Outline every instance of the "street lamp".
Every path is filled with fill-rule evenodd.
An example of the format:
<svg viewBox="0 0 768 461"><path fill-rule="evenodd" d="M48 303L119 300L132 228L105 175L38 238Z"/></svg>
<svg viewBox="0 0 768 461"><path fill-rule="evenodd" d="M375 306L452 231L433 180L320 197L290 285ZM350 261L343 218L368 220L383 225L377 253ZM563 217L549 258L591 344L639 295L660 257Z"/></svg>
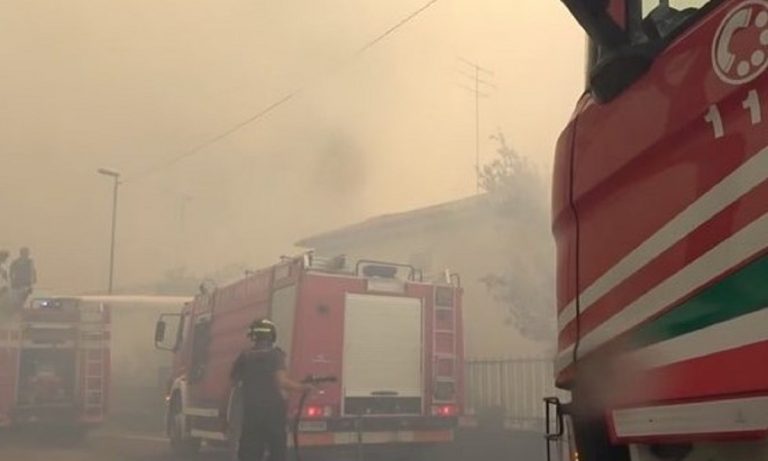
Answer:
<svg viewBox="0 0 768 461"><path fill-rule="evenodd" d="M100 168L96 171L100 174L107 176L112 177L114 182L113 191L112 225L111 232L110 259L109 272L108 293L112 295L113 289L114 259L116 223L116 218L119 182L120 173L111 169Z"/></svg>

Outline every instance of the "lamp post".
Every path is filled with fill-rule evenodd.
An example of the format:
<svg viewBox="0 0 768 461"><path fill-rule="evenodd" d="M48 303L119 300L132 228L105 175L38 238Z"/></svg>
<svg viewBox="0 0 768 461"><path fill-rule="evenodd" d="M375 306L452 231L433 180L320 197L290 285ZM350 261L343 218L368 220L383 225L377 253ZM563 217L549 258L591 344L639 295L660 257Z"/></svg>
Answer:
<svg viewBox="0 0 768 461"><path fill-rule="evenodd" d="M116 228L116 219L118 196L119 179L120 175L119 172L113 170L102 168L100 168L96 171L100 174L111 177L113 180L113 198L112 217L111 234L110 255L109 270L108 293L113 294L114 257Z"/></svg>

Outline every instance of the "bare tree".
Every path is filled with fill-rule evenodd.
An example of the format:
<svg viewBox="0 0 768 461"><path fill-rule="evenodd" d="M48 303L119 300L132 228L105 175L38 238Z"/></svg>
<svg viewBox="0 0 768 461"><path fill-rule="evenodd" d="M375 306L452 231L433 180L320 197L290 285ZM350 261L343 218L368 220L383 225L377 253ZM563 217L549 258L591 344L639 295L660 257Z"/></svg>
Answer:
<svg viewBox="0 0 768 461"><path fill-rule="evenodd" d="M499 230L503 244L501 249L507 252L509 262L504 273L486 274L481 280L497 301L504 305L509 314L508 322L528 338L540 341L552 340L555 332L554 283L554 243L549 230L549 217L548 194L546 183L532 165L508 144L502 132L491 137L498 141L497 156L493 161L483 166L480 172L480 184L494 202L499 214Z"/></svg>

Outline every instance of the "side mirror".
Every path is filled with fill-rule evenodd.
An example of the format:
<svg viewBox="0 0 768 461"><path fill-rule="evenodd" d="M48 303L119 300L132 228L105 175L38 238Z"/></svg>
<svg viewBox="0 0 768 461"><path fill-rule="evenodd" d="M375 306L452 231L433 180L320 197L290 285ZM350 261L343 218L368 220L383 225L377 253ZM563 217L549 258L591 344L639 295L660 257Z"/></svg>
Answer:
<svg viewBox="0 0 768 461"><path fill-rule="evenodd" d="M156 347L157 346L164 341L165 337L166 325L165 321L159 320L156 325L154 339Z"/></svg>
<svg viewBox="0 0 768 461"><path fill-rule="evenodd" d="M657 51L655 43L645 43L632 46L624 46L606 52L605 56L601 57L589 75L590 87L591 92L598 102L604 103L613 99L645 73L651 66L653 62L653 57Z"/></svg>
<svg viewBox="0 0 768 461"><path fill-rule="evenodd" d="M562 0L571 13L595 43L604 48L611 49L628 44L629 40L626 31L616 23L607 10L607 1L583 0Z"/></svg>
<svg viewBox="0 0 768 461"><path fill-rule="evenodd" d="M174 352L176 351L182 338L182 314L162 314L156 324L154 335L155 348Z"/></svg>

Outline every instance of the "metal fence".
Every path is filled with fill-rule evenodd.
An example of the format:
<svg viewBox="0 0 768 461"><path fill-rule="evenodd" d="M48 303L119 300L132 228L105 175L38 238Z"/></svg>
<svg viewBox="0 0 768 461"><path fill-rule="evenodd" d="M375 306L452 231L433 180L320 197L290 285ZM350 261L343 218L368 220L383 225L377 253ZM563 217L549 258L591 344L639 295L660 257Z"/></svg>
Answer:
<svg viewBox="0 0 768 461"><path fill-rule="evenodd" d="M478 417L493 412L502 413L505 425L511 429L525 429L540 430L543 424L544 414L543 398L551 396L567 397L566 393L554 388L554 372L552 359L529 359L467 360L465 372L466 413Z"/></svg>

